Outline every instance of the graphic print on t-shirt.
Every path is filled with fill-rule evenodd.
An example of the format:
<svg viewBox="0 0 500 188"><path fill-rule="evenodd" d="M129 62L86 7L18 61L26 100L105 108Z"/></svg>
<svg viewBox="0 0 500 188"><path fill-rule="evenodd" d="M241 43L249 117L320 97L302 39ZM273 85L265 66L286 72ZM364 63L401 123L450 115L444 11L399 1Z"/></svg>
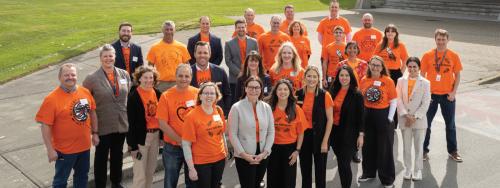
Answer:
<svg viewBox="0 0 500 188"><path fill-rule="evenodd" d="M76 124L84 126L89 115L90 110L90 106L87 99L83 98L85 99L81 99L75 100L71 103L72 105L71 115L72 119Z"/></svg>
<svg viewBox="0 0 500 188"><path fill-rule="evenodd" d="M149 100L147 104L147 116L153 117L156 116L157 108L157 104L159 104L155 101Z"/></svg>

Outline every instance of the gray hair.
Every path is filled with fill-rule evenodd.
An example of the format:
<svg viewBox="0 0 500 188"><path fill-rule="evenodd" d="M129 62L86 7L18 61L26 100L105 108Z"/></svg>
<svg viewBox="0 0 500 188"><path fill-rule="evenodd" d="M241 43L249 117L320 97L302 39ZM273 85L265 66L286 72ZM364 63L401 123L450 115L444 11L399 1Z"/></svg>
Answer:
<svg viewBox="0 0 500 188"><path fill-rule="evenodd" d="M66 68L75 68L76 71L76 64L72 63L65 63L61 65L59 69L58 76L58 78L60 78L62 74L63 69Z"/></svg>
<svg viewBox="0 0 500 188"><path fill-rule="evenodd" d="M167 27L165 26L170 26L174 28L175 30L175 25L174 21L168 20L167 20L162 24L162 28Z"/></svg>
<svg viewBox="0 0 500 188"><path fill-rule="evenodd" d="M114 54L116 54L116 52L113 46L109 44L106 44L99 49L100 53L99 51L99 56L101 56L103 52L108 51L110 51Z"/></svg>
<svg viewBox="0 0 500 188"><path fill-rule="evenodd" d="M176 77L181 69L186 69L188 70L190 75L192 76L193 73L192 72L191 66L189 64L185 63L182 63L178 65L176 69Z"/></svg>

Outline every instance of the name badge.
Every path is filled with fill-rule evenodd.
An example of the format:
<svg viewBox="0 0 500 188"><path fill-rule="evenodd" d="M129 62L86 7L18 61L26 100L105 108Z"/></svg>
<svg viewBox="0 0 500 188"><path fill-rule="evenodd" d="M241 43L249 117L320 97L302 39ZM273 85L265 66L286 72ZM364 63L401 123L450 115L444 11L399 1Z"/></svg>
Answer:
<svg viewBox="0 0 500 188"><path fill-rule="evenodd" d="M125 79L121 79L120 78L119 83L123 85L127 84L127 80Z"/></svg>
<svg viewBox="0 0 500 188"><path fill-rule="evenodd" d="M188 100L190 101L186 101L186 105L187 107L191 107L195 105L195 101L193 100Z"/></svg>
<svg viewBox="0 0 500 188"><path fill-rule="evenodd" d="M376 40L376 35L371 35L370 38L371 36L371 40Z"/></svg>
<svg viewBox="0 0 500 188"><path fill-rule="evenodd" d="M327 77L327 82L330 82L328 83L332 82L332 77Z"/></svg>
<svg viewBox="0 0 500 188"><path fill-rule="evenodd" d="M80 99L80 104L84 105L88 104L88 101L85 97L84 99Z"/></svg>
<svg viewBox="0 0 500 188"><path fill-rule="evenodd" d="M303 101L297 101L297 104L303 104Z"/></svg>
<svg viewBox="0 0 500 188"><path fill-rule="evenodd" d="M290 72L290 76L294 77L298 74L294 71L292 72Z"/></svg>
<svg viewBox="0 0 500 188"><path fill-rule="evenodd" d="M222 84L222 82L217 82L215 83L217 86L221 86Z"/></svg>
<svg viewBox="0 0 500 188"><path fill-rule="evenodd" d="M440 81L441 79L441 75L439 74L437 75L436 76L436 81Z"/></svg>
<svg viewBox="0 0 500 188"><path fill-rule="evenodd" d="M134 56L132 57L132 61L137 62L138 61L138 57Z"/></svg>
<svg viewBox="0 0 500 188"><path fill-rule="evenodd" d="M216 121L221 121L221 116L217 114L218 115L213 115L213 120Z"/></svg>
<svg viewBox="0 0 500 188"><path fill-rule="evenodd" d="M381 84L381 81L374 81L373 84L375 86L379 86L380 88Z"/></svg>
<svg viewBox="0 0 500 188"><path fill-rule="evenodd" d="M268 88L266 87L264 87L264 93L267 93L268 92Z"/></svg>

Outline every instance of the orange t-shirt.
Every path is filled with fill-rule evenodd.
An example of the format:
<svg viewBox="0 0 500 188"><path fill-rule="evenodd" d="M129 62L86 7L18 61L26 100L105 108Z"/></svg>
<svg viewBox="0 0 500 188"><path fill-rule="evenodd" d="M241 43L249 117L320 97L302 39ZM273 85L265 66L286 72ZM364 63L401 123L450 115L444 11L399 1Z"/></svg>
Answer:
<svg viewBox="0 0 500 188"><path fill-rule="evenodd" d="M112 88L115 95L115 96L119 96L119 84L118 84L116 79L115 78L114 72L110 72L112 73L106 73L106 76L108 80L108 82Z"/></svg>
<svg viewBox="0 0 500 188"><path fill-rule="evenodd" d="M362 91L364 98L365 107L370 108L377 109L381 109L388 108L391 100L397 97L395 86L393 81L390 77L386 76L381 76L380 78L376 79L365 77L361 80L360 86L360 90Z"/></svg>
<svg viewBox="0 0 500 188"><path fill-rule="evenodd" d="M270 70L269 74L270 74L272 85L275 85L278 80L283 79L287 79L291 81L292 81L293 85L294 88L297 89L302 87L302 83L304 76L304 69L300 69L299 71L294 71L294 69L292 68L286 69L282 68L278 73L273 70Z"/></svg>
<svg viewBox="0 0 500 188"><path fill-rule="evenodd" d="M126 67L126 71L130 73L130 48L124 47L122 47L122 51L124 60L124 63Z"/></svg>
<svg viewBox="0 0 500 188"><path fill-rule="evenodd" d="M313 92L307 92L305 96L304 97L302 108L306 117L306 119L308 122L308 123L305 127L304 125L304 130L307 129L312 128L312 117L314 101L315 97L315 93ZM330 96L329 92L325 92L325 109L327 109L333 107L333 101L331 95Z"/></svg>
<svg viewBox="0 0 500 188"><path fill-rule="evenodd" d="M274 144L289 144L297 142L298 135L302 134L304 130L304 126L308 124L303 111L297 104L295 114L296 114L296 118L290 122L288 122L288 117L285 111L280 109L276 107L273 113L275 130L275 135Z"/></svg>
<svg viewBox="0 0 500 188"><path fill-rule="evenodd" d="M245 61L246 57L246 53L247 43L246 39L241 40L239 39L238 38L238 43L240 51L241 63L243 65ZM243 67L242 65L241 67Z"/></svg>
<svg viewBox="0 0 500 188"><path fill-rule="evenodd" d="M337 94L333 102L333 117L334 121L333 124L337 126L339 125L340 121L341 110L345 97L347 93L348 89L344 88L341 88Z"/></svg>
<svg viewBox="0 0 500 188"><path fill-rule="evenodd" d="M296 37L291 36L291 40L297 50L297 52L301 60L301 64L302 68L306 68L308 64L309 57L311 54L311 50L310 41L307 36L303 35L302 36Z"/></svg>
<svg viewBox="0 0 500 188"><path fill-rule="evenodd" d="M197 106L187 114L185 123L182 130L182 139L191 142L192 157L194 164L205 164L220 161L226 157L224 138L224 133L226 126L224 114L219 114L215 106L212 114L208 114L203 110L201 106Z"/></svg>
<svg viewBox="0 0 500 188"><path fill-rule="evenodd" d="M322 46L324 47L329 44L335 41L335 38L333 32L333 28L334 28L339 25L343 27L344 29L344 33L348 34L352 31L351 28L349 21L345 18L340 16L337 18L331 18L327 17L321 20L317 28L317 32L321 34L322 34ZM345 37L344 40L342 41L345 41Z"/></svg>
<svg viewBox="0 0 500 188"><path fill-rule="evenodd" d="M291 35L293 34L289 33L289 26L291 22L292 21L288 21L286 18L280 25L280 29L279 27L280 31L281 31L290 35ZM308 33L306 28L304 26L303 30L303 34L304 36L308 36Z"/></svg>
<svg viewBox="0 0 500 188"><path fill-rule="evenodd" d="M354 73L356 80L358 83L359 84L361 79L365 76L368 69L368 63L365 61L357 58L355 62L348 61L350 60L348 59L345 60L338 63L337 67L341 66L345 64L349 65L354 71L353 73ZM334 76L336 76L335 74Z"/></svg>
<svg viewBox="0 0 500 188"><path fill-rule="evenodd" d="M337 67L337 66L339 62L344 60L348 58L347 57L344 52L346 44L344 43L337 44L334 42L329 44L328 44L323 52L321 57L322 57L324 61L327 61L327 76L332 78L332 82L336 75Z"/></svg>
<svg viewBox="0 0 500 188"><path fill-rule="evenodd" d="M247 24L247 31L246 35L255 39L258 39L259 36L265 32L264 28L259 24L255 23L253 24ZM233 38L236 37L237 34L235 30L232 35Z"/></svg>
<svg viewBox="0 0 500 188"><path fill-rule="evenodd" d="M367 29L361 29L354 34L353 37L353 41L357 41L360 50L360 54L358 56L359 58L364 60L367 61L373 56L376 50L376 46L382 41L383 33L377 29L372 27L373 28Z"/></svg>
<svg viewBox="0 0 500 188"><path fill-rule="evenodd" d="M424 54L421 61L421 71L431 83L431 93L440 95L447 94L453 91L453 87L455 80L455 73L462 71L462 66L461 61L457 53L449 49L447 49L445 57L441 64L439 72L436 71L436 66L437 62L441 62L444 52L438 52L437 56L437 60L435 60L435 49L432 49Z"/></svg>
<svg viewBox="0 0 500 188"><path fill-rule="evenodd" d="M159 127L159 122L156 116L158 103L158 100L156 96L156 91L155 93L154 89L146 90L141 87L137 87L137 90L143 104L145 110L146 128L149 129L158 129Z"/></svg>
<svg viewBox="0 0 500 188"><path fill-rule="evenodd" d="M206 34L200 33L200 41L209 42L210 42L210 39L208 34Z"/></svg>
<svg viewBox="0 0 500 188"><path fill-rule="evenodd" d="M182 126L183 126L186 114L195 107L198 89L194 87L190 86L187 90L179 91L176 86L164 91L160 99L156 114L158 119L164 121L171 126L174 131L180 136L182 132ZM181 145L175 142L165 134L164 134L163 138L165 142L169 143L173 145Z"/></svg>
<svg viewBox="0 0 500 188"><path fill-rule="evenodd" d="M163 81L175 81L175 72L178 65L182 63L187 63L191 58L189 53L185 45L175 40L170 45L162 40L152 46L147 56L147 60L156 67L160 75L158 80Z"/></svg>
<svg viewBox="0 0 500 188"><path fill-rule="evenodd" d="M406 59L408 58L408 54L407 50L405 46L402 42L399 42L398 48L394 48L393 43L389 43L388 45L389 47L389 51L386 46L386 49L381 49L381 43L378 44L376 48L375 55L382 57L387 68L387 69L392 70L396 70L401 69L402 65L406 63ZM392 53L394 58L392 59L390 58L389 53L390 52Z"/></svg>
<svg viewBox="0 0 500 188"><path fill-rule="evenodd" d="M254 106L253 109L253 113L256 124L256 142L259 143L260 139L260 132L258 117L256 111L256 106Z"/></svg>
<svg viewBox="0 0 500 188"><path fill-rule="evenodd" d="M211 81L211 74L210 67L209 69L208 66L206 70L197 70L196 73L196 80L199 85L201 85L203 83Z"/></svg>
<svg viewBox="0 0 500 188"><path fill-rule="evenodd" d="M408 79L408 99L411 98L414 86L415 86L416 80L412 79Z"/></svg>
<svg viewBox="0 0 500 188"><path fill-rule="evenodd" d="M291 41L290 37L285 33L284 33L280 31L276 34L271 33L273 32L267 32L261 35L258 40L259 53L261 54L263 61L264 69L269 70L275 61L275 58L278 52L278 50L283 43L287 41Z"/></svg>
<svg viewBox="0 0 500 188"><path fill-rule="evenodd" d="M51 129L52 136L51 141L54 149L64 154L72 154L82 152L90 149L91 145L91 122L90 111L96 110L96 105L94 99L91 94L85 87L77 86L76 91L67 94L62 88L58 87L46 96L36 115L35 120L38 122L48 125Z"/></svg>

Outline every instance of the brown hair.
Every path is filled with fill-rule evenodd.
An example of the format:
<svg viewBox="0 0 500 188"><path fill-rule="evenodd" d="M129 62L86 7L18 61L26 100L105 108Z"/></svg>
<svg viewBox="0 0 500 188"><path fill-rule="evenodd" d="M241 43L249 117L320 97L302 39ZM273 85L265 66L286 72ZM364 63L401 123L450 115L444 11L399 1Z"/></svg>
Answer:
<svg viewBox="0 0 500 188"><path fill-rule="evenodd" d="M203 93L204 89L208 87L214 87L216 95L216 99L215 103L216 103L221 100L222 96L217 86L214 82L206 82L202 84L201 85L198 91L196 103L197 105L201 105L201 103L202 103L200 98Z"/></svg>
<svg viewBox="0 0 500 188"><path fill-rule="evenodd" d="M127 26L131 27L131 32L133 29L132 24L131 24L127 22L124 22L120 24L119 27L119 31L120 31L122 27Z"/></svg>
<svg viewBox="0 0 500 188"><path fill-rule="evenodd" d="M147 65L143 65L138 67L137 67L134 73L134 82L136 85L140 85L140 81L139 80L142 76L144 74L148 72L152 72L153 74L154 81L153 83L153 87L157 85L158 81L159 74L155 67Z"/></svg>
<svg viewBox="0 0 500 188"><path fill-rule="evenodd" d="M243 93L241 97L241 99L242 99L246 97L246 88L250 82L254 81L258 82L261 88L261 90L260 94L258 98L260 101L263 97L263 93L264 93L262 88L264 87L263 84L262 80L259 77L255 76L251 76L245 81L244 85L245 89L243 89Z"/></svg>
<svg viewBox="0 0 500 188"><path fill-rule="evenodd" d="M305 27L303 23L299 21L295 21L291 22L288 28L288 30L290 34L291 37L293 34L293 28L295 24L299 24L300 28L300 32L299 30L300 35L303 35L305 31Z"/></svg>
<svg viewBox="0 0 500 188"><path fill-rule="evenodd" d="M379 61L381 62L382 70L380 74L382 76L389 76L389 71L388 71L383 59L379 56L375 55L370 58L370 59L368 63L369 65L375 60ZM372 76L372 74L370 68L368 68L366 76L367 78L371 78Z"/></svg>
<svg viewBox="0 0 500 188"><path fill-rule="evenodd" d="M246 20L244 19L237 19L234 23L235 28L238 24L244 23L245 24L246 24Z"/></svg>
<svg viewBox="0 0 500 188"><path fill-rule="evenodd" d="M447 38L448 39L449 39L449 35L448 31L444 29L439 29L439 28L435 30L435 38L438 36L443 36Z"/></svg>

